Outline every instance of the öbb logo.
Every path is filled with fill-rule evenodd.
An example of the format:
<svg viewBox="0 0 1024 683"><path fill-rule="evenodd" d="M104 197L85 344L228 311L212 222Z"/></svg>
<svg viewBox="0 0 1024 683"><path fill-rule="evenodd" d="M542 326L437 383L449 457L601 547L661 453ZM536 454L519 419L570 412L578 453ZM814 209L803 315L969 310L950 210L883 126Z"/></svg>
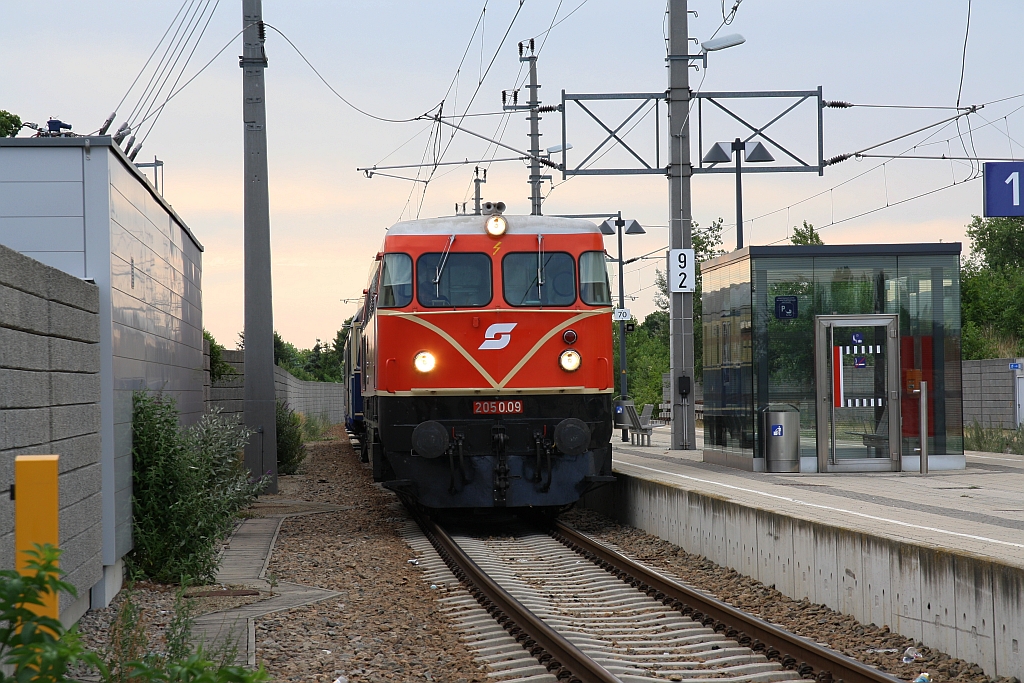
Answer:
<svg viewBox="0 0 1024 683"><path fill-rule="evenodd" d="M517 325L517 323L496 323L489 326L485 333L485 340L478 348L481 350L495 350L507 347L511 339L511 332Z"/></svg>

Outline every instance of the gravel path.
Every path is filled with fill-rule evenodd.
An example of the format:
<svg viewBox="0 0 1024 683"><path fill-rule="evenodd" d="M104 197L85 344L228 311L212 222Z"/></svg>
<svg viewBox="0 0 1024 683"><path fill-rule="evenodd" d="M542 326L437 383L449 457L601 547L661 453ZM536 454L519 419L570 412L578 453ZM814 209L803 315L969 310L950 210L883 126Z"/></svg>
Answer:
<svg viewBox="0 0 1024 683"><path fill-rule="evenodd" d="M482 682L487 677L453 628L418 567L407 562L415 555L397 532L406 517L394 495L372 484L368 467L362 464L344 436L337 440L312 444L302 470L311 474L296 477L283 488L289 498L351 506L350 510L288 519L282 525L268 570L268 577L339 591L339 598L260 618L256 623L257 661L264 664L275 681L406 681ZM271 502L273 497L265 495L260 502Z"/></svg>
<svg viewBox="0 0 1024 683"><path fill-rule="evenodd" d="M900 678L910 680L925 670L931 674L933 683L952 681L960 683L991 683L980 666L955 658L890 631L888 627L862 624L852 617L806 600L797 601L764 584L696 555L689 554L672 544L635 528L620 525L592 511L574 510L560 517L568 524L689 585L710 593L738 608L830 647ZM903 664L901 658L904 651L913 645L924 656L913 664ZM1015 678L999 678L1000 683L1021 683Z"/></svg>

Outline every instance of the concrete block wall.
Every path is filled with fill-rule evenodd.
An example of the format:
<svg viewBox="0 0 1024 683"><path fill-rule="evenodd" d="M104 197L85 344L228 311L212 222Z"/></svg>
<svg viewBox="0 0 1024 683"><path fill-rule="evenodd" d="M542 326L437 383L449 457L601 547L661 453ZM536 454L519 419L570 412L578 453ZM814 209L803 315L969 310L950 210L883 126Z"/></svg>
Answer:
<svg viewBox="0 0 1024 683"><path fill-rule="evenodd" d="M275 366L275 389L277 398L286 402L292 410L310 417L316 417L325 414L332 424L343 423L345 413L345 397L344 384L340 383L303 381L296 378L282 368Z"/></svg>
<svg viewBox="0 0 1024 683"><path fill-rule="evenodd" d="M696 492L618 473L615 485L586 495L584 505L764 583L797 600L805 598L854 617L866 624L887 625L896 632L981 666L988 675L1024 678L1024 568L999 564L968 555L953 554L946 550L872 536L824 522L799 519Z"/></svg>
<svg viewBox="0 0 1024 683"><path fill-rule="evenodd" d="M299 380L282 368L274 366L276 399L287 402L291 409L308 416L317 416L325 413L332 424L344 422L345 406L344 383L315 382ZM211 385L209 405L220 407L224 415L244 417L244 351L226 350L222 353L223 360L236 370L237 374L226 376Z"/></svg>
<svg viewBox="0 0 1024 683"><path fill-rule="evenodd" d="M232 350L224 350L221 358L238 373L220 378L217 382L213 382L210 388L209 407L219 407L225 416L242 420L244 416L244 351Z"/></svg>
<svg viewBox="0 0 1024 683"><path fill-rule="evenodd" d="M1010 358L966 361L962 363L963 401L963 417L965 427L977 422L985 427L1016 428L1017 424L1016 398L1016 378L1022 372L1009 369L1010 363L1024 363L1024 359Z"/></svg>
<svg viewBox="0 0 1024 683"><path fill-rule="evenodd" d="M0 245L0 491L6 492L12 483L14 458L19 455L59 454L59 542L64 551L60 561L69 581L78 588L79 600L62 596L61 619L70 625L89 607L89 590L102 576L100 395L99 292L98 287ZM0 496L0 568L14 568L13 502L6 495Z"/></svg>

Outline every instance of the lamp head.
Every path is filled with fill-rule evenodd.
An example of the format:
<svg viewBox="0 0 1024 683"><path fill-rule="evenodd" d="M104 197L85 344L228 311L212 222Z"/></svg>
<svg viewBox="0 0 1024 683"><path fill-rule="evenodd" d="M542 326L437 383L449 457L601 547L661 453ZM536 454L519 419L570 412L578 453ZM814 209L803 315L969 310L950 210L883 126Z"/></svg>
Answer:
<svg viewBox="0 0 1024 683"><path fill-rule="evenodd" d="M626 224L625 234L630 235L645 234L646 232L639 223L635 220L630 219Z"/></svg>
<svg viewBox="0 0 1024 683"><path fill-rule="evenodd" d="M716 51L736 46L745 43L745 38L739 34L730 34L706 41L701 44L702 49L706 52Z"/></svg>
<svg viewBox="0 0 1024 683"><path fill-rule="evenodd" d="M748 163L769 162L776 160L774 158L761 142L747 143L745 149L745 159Z"/></svg>

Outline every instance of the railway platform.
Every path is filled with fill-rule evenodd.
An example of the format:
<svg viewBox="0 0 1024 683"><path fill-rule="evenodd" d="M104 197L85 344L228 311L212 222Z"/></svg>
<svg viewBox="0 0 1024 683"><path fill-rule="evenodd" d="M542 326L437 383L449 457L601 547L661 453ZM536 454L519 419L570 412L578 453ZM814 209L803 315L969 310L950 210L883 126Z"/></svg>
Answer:
<svg viewBox="0 0 1024 683"><path fill-rule="evenodd" d="M670 451L668 427L656 427L650 448L613 440L616 485L589 495L586 505L756 579L796 599L805 598L897 632L981 666L990 676L1024 676L1024 524L1024 456L968 452L966 470L930 473L782 474L748 472L702 462L702 450Z"/></svg>

